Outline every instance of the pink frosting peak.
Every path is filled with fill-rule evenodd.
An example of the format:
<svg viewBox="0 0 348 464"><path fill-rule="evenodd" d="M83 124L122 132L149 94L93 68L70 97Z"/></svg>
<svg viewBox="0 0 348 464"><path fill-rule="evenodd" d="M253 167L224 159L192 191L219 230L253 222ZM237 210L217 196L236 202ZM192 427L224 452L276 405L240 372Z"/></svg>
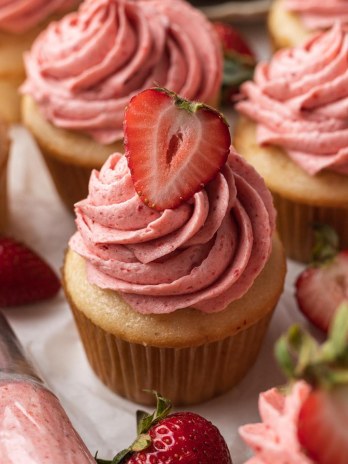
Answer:
<svg viewBox="0 0 348 464"><path fill-rule="evenodd" d="M144 89L157 84L170 89L186 98L215 104L219 91L222 77L222 61L221 46L212 26L202 13L183 0L86 0L77 12L68 15L60 21L52 24L39 36L25 60L28 78L21 91L32 95L45 117L57 127L84 132L104 145L123 138L122 126L125 106L133 95Z"/></svg>
<svg viewBox="0 0 348 464"><path fill-rule="evenodd" d="M348 4L347 0L327 0L323 1L313 0L286 0L285 4L287 9L300 15L300 17L305 27L310 30L326 29L332 26L336 21L340 21L343 23L348 23Z"/></svg>
<svg viewBox="0 0 348 464"><path fill-rule="evenodd" d="M73 7L78 5L79 1L77 0L0 0L0 30L13 33L23 33L29 30L55 13L62 13L67 11Z"/></svg>
<svg viewBox="0 0 348 464"><path fill-rule="evenodd" d="M176 209L168 209L162 212L155 211L142 203L134 189L126 158L119 154L111 155L100 171L93 171L90 181L88 198L76 204L76 222L78 231L70 241L70 247L86 259L89 282L102 288L116 290L132 308L141 313L168 313L180 308L192 306L205 312L212 312L224 309L229 302L239 298L247 291L263 268L270 255L275 216L271 196L262 179L244 160L231 149L228 162L221 171L206 187Z"/></svg>
<svg viewBox="0 0 348 464"><path fill-rule="evenodd" d="M285 396L275 388L262 393L259 398L259 407L262 423L246 425L239 429L240 434L245 442L253 449L255 456L249 460L246 464L315 464L303 451L297 437L297 425L299 413L302 405L310 393L311 387L302 380L294 384L290 394Z"/></svg>
<svg viewBox="0 0 348 464"><path fill-rule="evenodd" d="M276 53L269 64L261 63L257 66L254 81L245 83L242 87L242 94L246 98L237 105L238 110L258 123L257 134L258 142L263 145L270 144L279 145L287 152L291 159L310 175L314 175L325 168L348 175L348 35L337 22L332 29L313 38L300 47L282 50Z"/></svg>

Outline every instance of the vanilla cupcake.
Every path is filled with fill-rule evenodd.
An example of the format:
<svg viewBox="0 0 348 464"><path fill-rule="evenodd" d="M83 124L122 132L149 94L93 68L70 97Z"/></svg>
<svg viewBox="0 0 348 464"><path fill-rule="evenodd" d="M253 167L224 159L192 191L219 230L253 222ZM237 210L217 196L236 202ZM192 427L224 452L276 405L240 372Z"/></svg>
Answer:
<svg viewBox="0 0 348 464"><path fill-rule="evenodd" d="M19 0L4 0L0 2L0 116L1 118L10 123L18 122L20 119L20 98L18 92L18 88L25 78L23 58L23 53L30 48L33 41L40 32L51 20L56 19L60 16L78 5L79 0L29 0L25 1Z"/></svg>
<svg viewBox="0 0 348 464"><path fill-rule="evenodd" d="M270 37L275 49L297 46L304 42L310 35L321 30L328 29L333 26L335 22L339 21L346 24L348 23L348 4L346 0L326 0L322 2L315 0L274 0L271 7L268 19L268 26Z"/></svg>
<svg viewBox="0 0 348 464"><path fill-rule="evenodd" d="M76 201L86 196L88 181L92 168L100 168L110 153L123 150L123 137L122 126L124 110L131 96L140 90L156 84L167 87L190 99L217 105L222 77L222 57L221 46L212 26L203 14L184 1L158 0L86 0L77 12L69 15L59 22L50 25L34 44L31 51L26 57L27 80L22 90L25 95L23 102L23 120L37 141L47 162L58 191L66 205L71 208Z"/></svg>
<svg viewBox="0 0 348 464"><path fill-rule="evenodd" d="M4 123L0 123L0 234L6 230L8 215L7 192L7 169L9 153L9 141L7 127Z"/></svg>
<svg viewBox="0 0 348 464"><path fill-rule="evenodd" d="M235 147L259 172L272 192L278 215L278 229L289 257L301 261L309 260L313 240L312 225L317 222L330 224L339 233L341 248L348 248L348 119L346 109L348 97L348 35L337 23L331 30L312 39L299 48L281 50L275 54L269 64L263 63L258 65L253 82L248 82L241 87L245 99L237 105L238 111L244 115L237 123L235 134Z"/></svg>
<svg viewBox="0 0 348 464"><path fill-rule="evenodd" d="M143 389L153 389L172 399L175 404L189 404L204 401L228 390L242 378L256 359L270 319L283 288L285 261L282 247L278 238L274 235L275 217L271 196L260 176L229 146L229 134L226 153L227 161L203 189L200 175L210 167L202 152L210 153L209 161L214 164L219 128L207 122L200 125L195 115L188 116L191 110L174 107L162 112L160 137L158 149L164 156L156 162L165 176L168 152L175 152L169 163L173 173L161 188L176 188L183 178L183 188L191 181L191 172L198 177L199 191L188 197L176 207L158 211L155 204L151 208L141 201L147 182L154 191L162 179L145 175L144 181L133 183L133 177L152 163L141 150L142 143L150 158L156 151L149 140L157 133L156 123L148 126L147 135L138 123L147 125L148 111L157 113L159 107L149 91L151 105L143 103L133 111L137 120L127 132L127 156L112 154L100 171L93 171L89 185L89 196L76 205L77 232L70 241L63 271L63 280L66 294L75 318L89 362L102 381L115 392L136 402L145 403L150 400ZM128 164L133 166L130 154L136 144L144 163L130 171ZM180 119L191 117L195 128L193 132L201 137L192 137L188 132L192 122ZM177 123L167 124L174 112L178 113ZM139 130L144 137L138 141L136 134ZM127 111L135 107L132 99Z"/></svg>

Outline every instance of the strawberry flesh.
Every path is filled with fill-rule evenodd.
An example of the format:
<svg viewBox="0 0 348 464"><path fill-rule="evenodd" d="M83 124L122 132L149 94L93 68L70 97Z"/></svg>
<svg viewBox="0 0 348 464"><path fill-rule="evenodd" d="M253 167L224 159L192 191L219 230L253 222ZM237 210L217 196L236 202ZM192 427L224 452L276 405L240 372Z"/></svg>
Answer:
<svg viewBox="0 0 348 464"><path fill-rule="evenodd" d="M314 390L308 397L302 406L299 414L298 423L298 437L301 444L306 451L309 457L319 464L347 464L348 460L348 386L337 387L330 391L320 390Z"/></svg>
<svg viewBox="0 0 348 464"><path fill-rule="evenodd" d="M318 267L311 266L301 273L296 282L296 296L300 309L303 313L312 323L323 331L327 332L331 321L339 305L343 300L348 299L348 251L342 251L330 262Z"/></svg>
<svg viewBox="0 0 348 464"><path fill-rule="evenodd" d="M27 304L53 297L57 293L60 288L60 281L54 272L45 261L25 245L11 238L5 237L0 237L0 307L6 307Z"/></svg>
<svg viewBox="0 0 348 464"><path fill-rule="evenodd" d="M217 21L213 23L215 29L222 45L224 53L236 53L250 57L254 60L255 56L253 52L245 40L239 32L230 25L226 23Z"/></svg>
<svg viewBox="0 0 348 464"><path fill-rule="evenodd" d="M149 206L159 211L169 208L176 208L184 201L189 199L207 183L213 179L227 160L231 141L228 126L221 114L206 105L185 101L171 92L160 89L148 89L132 98L126 110L124 126L126 154L135 189L143 202Z"/></svg>
<svg viewBox="0 0 348 464"><path fill-rule="evenodd" d="M178 462L182 464L196 463L205 464L232 464L230 454L225 441L218 430L213 424L197 414L189 412L181 412L170 415L152 427L148 432L151 438L151 445L142 451L134 453L128 461L127 459L127 464L142 464L146 463L157 464L172 464Z"/></svg>

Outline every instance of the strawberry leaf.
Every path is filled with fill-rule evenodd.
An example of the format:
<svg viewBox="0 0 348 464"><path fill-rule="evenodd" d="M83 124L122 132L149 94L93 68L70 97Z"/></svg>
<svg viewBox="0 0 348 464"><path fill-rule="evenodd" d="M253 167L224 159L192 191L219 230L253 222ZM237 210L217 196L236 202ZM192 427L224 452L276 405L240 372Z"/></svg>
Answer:
<svg viewBox="0 0 348 464"><path fill-rule="evenodd" d="M314 245L312 251L312 265L317 267L328 263L332 261L337 254L338 250L339 242L338 236L334 229L329 226L330 225L316 223L313 226L315 238L314 241Z"/></svg>
<svg viewBox="0 0 348 464"><path fill-rule="evenodd" d="M330 330L328 340L320 347L314 339L299 326L292 326L287 333L278 340L275 349L275 355L286 376L293 380L303 379L312 386L316 386L320 385L329 389L340 384L348 384L348 302L345 302L338 308Z"/></svg>

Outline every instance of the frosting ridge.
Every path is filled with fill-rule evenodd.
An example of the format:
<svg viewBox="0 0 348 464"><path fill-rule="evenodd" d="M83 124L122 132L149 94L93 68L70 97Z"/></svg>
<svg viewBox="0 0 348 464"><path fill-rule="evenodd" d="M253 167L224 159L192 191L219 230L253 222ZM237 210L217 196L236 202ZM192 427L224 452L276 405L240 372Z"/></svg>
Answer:
<svg viewBox="0 0 348 464"><path fill-rule="evenodd" d="M252 448L255 453L254 457L248 460L246 464L277 464L281 463L294 464L315 464L303 451L297 437L297 422L301 406L306 399L311 389L303 380L295 383L290 394L285 396L275 388L260 394L259 401L259 409L262 422L260 423L246 425L239 428L239 432L244 441Z"/></svg>
<svg viewBox="0 0 348 464"><path fill-rule="evenodd" d="M346 108L348 100L348 35L340 24L336 23L334 27L327 32L319 34L300 47L282 50L276 53L269 63L260 63L257 67L253 82L248 82L242 85L242 95L246 98L237 104L237 109L257 123L257 139L260 144L272 144L281 146L295 163L309 174L314 175L324 169L327 169L348 175L348 122Z"/></svg>
<svg viewBox="0 0 348 464"><path fill-rule="evenodd" d="M78 0L24 0L0 0L0 30L12 33L22 33L34 27L54 13L63 13L67 11L78 4Z"/></svg>
<svg viewBox="0 0 348 464"><path fill-rule="evenodd" d="M208 312L223 310L228 303L244 295L263 268L271 252L272 235L275 227L275 214L270 193L256 171L231 149L228 161L222 170L206 187L176 209L158 212L143 204L133 188L126 158L119 154L111 155L100 171L93 171L90 181L88 198L76 204L76 221L78 232L70 239L70 247L86 259L88 279L92 284L119 292L124 300L135 310L142 313L167 313L190 306Z"/></svg>
<svg viewBox="0 0 348 464"><path fill-rule="evenodd" d="M39 106L46 119L58 127L86 133L102 144L107 144L123 138L122 126L125 107L132 96L141 90L152 86L156 83L192 100L215 104L219 92L222 76L222 55L220 43L212 26L202 13L182 0L136 0L86 0L77 11L52 24L35 41L31 51L25 58L28 79L22 88L22 92L31 95Z"/></svg>
<svg viewBox="0 0 348 464"><path fill-rule="evenodd" d="M316 0L286 0L285 5L288 10L299 14L302 21L305 27L310 30L326 29L331 27L336 21L340 21L343 23L348 23L348 3L344 0L327 0L324 2L319 2Z"/></svg>

